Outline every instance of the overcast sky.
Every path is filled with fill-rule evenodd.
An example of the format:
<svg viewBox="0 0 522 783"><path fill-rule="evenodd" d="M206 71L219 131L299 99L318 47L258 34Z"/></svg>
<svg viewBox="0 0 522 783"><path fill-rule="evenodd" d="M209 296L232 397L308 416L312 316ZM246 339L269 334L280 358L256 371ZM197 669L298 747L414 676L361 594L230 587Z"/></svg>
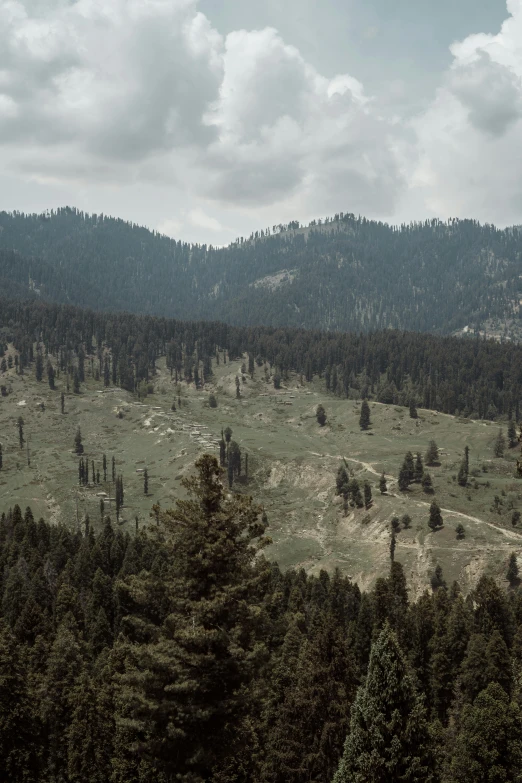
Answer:
<svg viewBox="0 0 522 783"><path fill-rule="evenodd" d="M522 0L327 0L0 0L0 209L35 211L66 205L126 218L185 240L221 244L260 228L294 219L303 221L345 210L393 222L430 217L471 217L504 225L522 222Z"/></svg>

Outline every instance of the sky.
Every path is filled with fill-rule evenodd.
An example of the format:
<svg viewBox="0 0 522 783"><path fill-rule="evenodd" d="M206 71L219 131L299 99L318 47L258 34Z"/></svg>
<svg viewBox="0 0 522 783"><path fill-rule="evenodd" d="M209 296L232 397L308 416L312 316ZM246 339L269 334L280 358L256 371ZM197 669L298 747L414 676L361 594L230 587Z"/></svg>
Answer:
<svg viewBox="0 0 522 783"><path fill-rule="evenodd" d="M470 217L504 226L522 221L522 0L262 0L0 0L0 209L38 212L66 205L125 218L185 241L222 245L259 229L296 219L304 222L343 211L395 223L428 218Z"/></svg>

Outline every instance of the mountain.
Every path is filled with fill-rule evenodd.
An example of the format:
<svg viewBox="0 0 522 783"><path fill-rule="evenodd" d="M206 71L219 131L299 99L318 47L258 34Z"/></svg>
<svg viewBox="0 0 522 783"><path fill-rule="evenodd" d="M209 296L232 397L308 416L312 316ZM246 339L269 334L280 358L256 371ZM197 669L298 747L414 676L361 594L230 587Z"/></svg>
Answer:
<svg viewBox="0 0 522 783"><path fill-rule="evenodd" d="M104 310L115 309L188 319L218 319L233 324L304 327L331 330L368 330L390 328L449 333L464 329L489 328L495 319L502 325L518 323L522 283L522 234L515 228L502 230L470 220L429 221L396 227L343 213L303 228L296 222L253 234L224 248L183 243L122 220L65 208L42 215L0 212L0 266L0 278L8 295L27 295Z"/></svg>

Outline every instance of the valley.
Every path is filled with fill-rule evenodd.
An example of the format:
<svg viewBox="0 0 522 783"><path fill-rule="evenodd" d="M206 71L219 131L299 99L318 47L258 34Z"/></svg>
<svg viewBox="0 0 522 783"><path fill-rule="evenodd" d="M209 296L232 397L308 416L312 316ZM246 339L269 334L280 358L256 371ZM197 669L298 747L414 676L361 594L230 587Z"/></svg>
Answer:
<svg viewBox="0 0 522 783"><path fill-rule="evenodd" d="M80 394L67 393L63 373L52 392L45 380L37 382L31 369L18 376L13 368L0 377L12 392L0 400L0 441L3 447L3 468L0 472L0 510L7 511L14 499L48 521L82 528L87 514L95 530L101 527L100 499L104 500L104 513L115 519L110 461L114 455L116 475L123 475L125 497L119 525L130 532L156 522L149 517L154 502L168 509L184 492L180 479L191 474L197 456L207 452L218 456L222 428L230 427L244 457L248 455L248 481L242 474L233 489L250 494L266 509L272 543L267 554L284 568L303 568L310 573L338 568L364 588L370 588L378 577L388 574L390 554L390 519L408 514L412 525L398 533L395 558L403 564L410 590L417 595L427 588L435 566L440 563L448 583L456 579L467 593L484 571L502 579L510 552L522 552L522 533L511 525L512 510L522 507L522 481L514 477L518 448L507 449L503 458L494 457L494 443L500 424L456 417L418 408L418 419L410 419L408 408L370 401L371 427L366 433L359 428L360 402L325 393L324 381L303 382L293 373L275 390L269 365L256 366L253 379L241 373L242 360L214 363L212 380L197 391L193 384L173 382L162 358L152 383L154 392L141 401L133 394L116 387L106 388L88 372ZM436 493L427 496L418 483L399 493L396 478L407 450L424 454L432 438L440 449L440 465L429 469ZM344 458L354 478L371 483L373 497L371 508L349 508L345 517L340 496L335 495L336 473ZM78 486L78 458L73 450L76 428L81 428L85 456L102 474L101 485ZM429 506L434 496L442 509L444 528L432 533L428 526ZM470 479L465 489L455 479L466 444L470 449ZM27 462L27 446L20 450L17 421L20 414L24 421L24 436L29 446L30 466ZM318 425L314 411L320 402L325 406L328 421L323 428ZM387 492L381 495L378 485L382 471L387 477ZM103 483L102 454L108 458L108 481ZM148 468L149 494L143 492L143 469ZM465 527L465 538L457 540L455 529L460 522ZM217 408L208 407L209 393L216 395ZM236 399L235 376L244 377ZM60 413L61 390L65 392L65 414Z"/></svg>

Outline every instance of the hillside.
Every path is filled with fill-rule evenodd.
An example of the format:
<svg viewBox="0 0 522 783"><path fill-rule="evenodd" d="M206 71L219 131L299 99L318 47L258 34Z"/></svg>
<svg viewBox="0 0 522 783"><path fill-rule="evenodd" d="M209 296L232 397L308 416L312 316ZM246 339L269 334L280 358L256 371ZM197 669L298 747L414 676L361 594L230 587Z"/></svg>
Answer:
<svg viewBox="0 0 522 783"><path fill-rule="evenodd" d="M254 496L266 510L273 542L268 555L285 567L302 567L311 573L338 568L367 588L389 569L390 519L409 515L412 524L397 535L396 559L403 564L412 592L424 591L437 564L441 564L448 580L456 579L467 592L485 570L502 580L509 554L522 549L522 533L511 524L513 511L522 508L522 482L514 476L518 448L507 449L503 458L494 457L494 441L502 424L452 416L419 407L418 419L411 419L405 405L370 402L371 426L367 433L359 428L360 402L328 393L320 377L307 382L299 375L288 371L280 389L273 388L277 368L264 361L255 364L253 379L243 370L249 356L226 361L226 352L216 351L211 372L200 389L183 377L170 376L165 357L156 358L145 392L135 393L97 378L97 352L85 356L85 379L78 394L67 388L73 374L59 369L59 354L48 353L47 360L57 368L54 391L44 378L38 382L32 365L20 376L8 360L17 353L9 343L0 380L7 393L0 405L3 463L0 473L0 512L17 503L54 524L61 523L73 530L88 516L95 530L101 526L100 500L104 500L104 513L115 515L111 460L115 457L115 472L124 479L125 497L119 528L129 532L150 524L149 515L154 502L167 509L183 494L181 479L191 473L195 459L204 452L218 456L221 431L229 425L242 453L243 471L233 488ZM435 494L426 494L418 483L402 493L396 480L406 451L425 453L430 440L435 439L441 451L440 464L430 469ZM368 481L374 497L369 508L350 507L346 515L336 491L336 474L343 462L362 487ZM80 426L90 474L89 484L78 484L78 458L73 449L75 434ZM445 526L433 533L428 527L429 507L434 497L441 507ZM458 486L456 477L466 445L470 448L470 479L467 487ZM320 428L314 413L319 402L327 408L327 424ZM20 450L17 420L23 416L25 446ZM381 494L377 484L383 471L387 479L387 493ZM78 317L59 320L84 330ZM92 481L92 462L102 478L99 484ZM108 479L103 481L102 458L107 455ZM143 469L148 468L148 495L144 494ZM459 523L465 527L465 538L457 539L456 528ZM217 408L208 407L210 393L217 397ZM236 398L236 377L240 378L240 399ZM64 396L64 414L61 410L61 392ZM248 454L248 478L244 473Z"/></svg>
<svg viewBox="0 0 522 783"><path fill-rule="evenodd" d="M518 337L522 266L522 236L518 230L501 230L472 221L433 221L396 228L343 213L324 223L299 228L297 223L273 227L224 248L186 244L122 221L66 208L43 215L0 212L0 280L11 295L29 295L104 310L126 310L186 319L218 319L232 324L299 327L335 330L366 330L394 328L449 334L463 329L492 331L498 336Z"/></svg>

